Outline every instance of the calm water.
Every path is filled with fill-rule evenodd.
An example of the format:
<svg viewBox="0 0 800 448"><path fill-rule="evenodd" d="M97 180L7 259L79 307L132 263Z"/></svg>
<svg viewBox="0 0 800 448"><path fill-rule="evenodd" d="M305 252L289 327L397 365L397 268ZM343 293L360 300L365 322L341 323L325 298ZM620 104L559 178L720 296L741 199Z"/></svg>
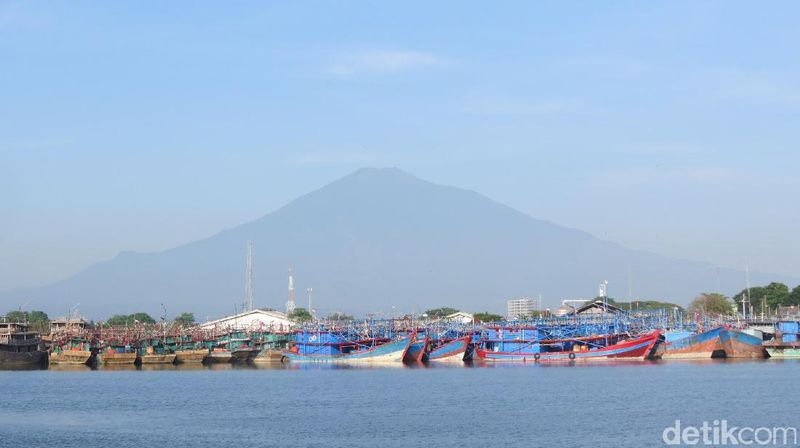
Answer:
<svg viewBox="0 0 800 448"><path fill-rule="evenodd" d="M500 364L474 367L386 368L349 368L322 366L255 368L136 370L64 370L0 372L0 447L157 447L180 446L207 447L317 446L336 447L591 446L596 448L662 446L661 432L678 418L690 425L723 418L734 424L755 426L800 425L800 409L797 398L800 363L788 361L738 362L720 361L553 366Z"/></svg>

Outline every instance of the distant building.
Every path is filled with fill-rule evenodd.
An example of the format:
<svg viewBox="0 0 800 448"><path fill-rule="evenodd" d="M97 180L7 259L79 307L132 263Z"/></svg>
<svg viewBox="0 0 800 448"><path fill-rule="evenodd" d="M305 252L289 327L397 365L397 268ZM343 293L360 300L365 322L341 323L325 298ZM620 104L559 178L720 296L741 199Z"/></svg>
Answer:
<svg viewBox="0 0 800 448"><path fill-rule="evenodd" d="M538 300L529 298L522 298L518 299L507 300L507 318L510 320L514 320L523 317L531 315L532 312L537 311Z"/></svg>
<svg viewBox="0 0 800 448"><path fill-rule="evenodd" d="M618 313L622 311L619 307L613 305L602 300L598 300L587 303L576 310L574 314L614 314Z"/></svg>
<svg viewBox="0 0 800 448"><path fill-rule="evenodd" d="M455 322L465 324L473 323L474 317L472 314L460 311L449 315L448 315L438 320L445 322Z"/></svg>
<svg viewBox="0 0 800 448"><path fill-rule="evenodd" d="M288 331L295 323L288 318L286 314L281 312L268 310L257 309L230 316L224 317L219 319L200 324L199 328L207 331L248 330Z"/></svg>
<svg viewBox="0 0 800 448"><path fill-rule="evenodd" d="M50 333L56 333L70 331L78 331L86 329L88 327L88 323L82 318L78 317L65 317L61 318L53 319L50 323Z"/></svg>

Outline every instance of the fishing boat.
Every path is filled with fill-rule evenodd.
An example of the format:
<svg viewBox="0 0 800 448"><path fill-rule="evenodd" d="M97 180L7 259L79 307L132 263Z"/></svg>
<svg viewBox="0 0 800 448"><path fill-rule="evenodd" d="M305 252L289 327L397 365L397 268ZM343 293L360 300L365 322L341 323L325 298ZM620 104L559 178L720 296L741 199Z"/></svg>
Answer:
<svg viewBox="0 0 800 448"><path fill-rule="evenodd" d="M720 341L725 353L725 358L745 358L756 359L765 358L769 356L763 345L763 339L760 335L760 332L752 334L746 331L740 331L726 328L720 334Z"/></svg>
<svg viewBox="0 0 800 448"><path fill-rule="evenodd" d="M725 330L724 327L718 327L713 329L695 334L690 332L669 332L665 333L665 342L659 345L659 348L654 356L663 359L701 359L720 358L725 357L725 352L720 337L721 333Z"/></svg>
<svg viewBox="0 0 800 448"><path fill-rule="evenodd" d="M768 355L773 358L800 358L800 322L794 321L780 321L775 324L775 338L774 340L763 343Z"/></svg>
<svg viewBox="0 0 800 448"><path fill-rule="evenodd" d="M608 335L593 337L574 338L562 340L542 340L532 345L532 350L524 352L508 352L490 351L483 348L477 348L476 353L479 359L490 361L535 361L539 362L550 361L597 360L620 359L646 359L660 336L660 331L656 330L649 334L636 338L627 338L623 335Z"/></svg>
<svg viewBox="0 0 800 448"><path fill-rule="evenodd" d="M471 343L471 336L466 336L448 341L443 341L435 347L431 347L427 355L428 360L431 362L462 362L464 361Z"/></svg>
<svg viewBox="0 0 800 448"><path fill-rule="evenodd" d="M133 365L137 363L139 355L135 349L129 344L116 340L111 341L105 341L101 344L101 348L97 355L98 363L106 365Z"/></svg>
<svg viewBox="0 0 800 448"><path fill-rule="evenodd" d="M75 365L86 364L90 364L93 360L93 354L90 343L80 338L70 338L60 343L54 344L49 355L49 362L52 364L71 364Z"/></svg>
<svg viewBox="0 0 800 448"><path fill-rule="evenodd" d="M404 362L423 362L427 356L426 352L430 340L428 336L421 332L417 332L414 341L410 345L403 359Z"/></svg>
<svg viewBox="0 0 800 448"><path fill-rule="evenodd" d="M37 332L28 331L28 325L23 323L18 323L2 322L0 325L0 368L36 368L46 366L48 361L48 355L47 351L41 349L41 338Z"/></svg>
<svg viewBox="0 0 800 448"><path fill-rule="evenodd" d="M416 333L393 340L386 341L376 338L370 346L368 341L348 341L342 335L331 332L301 332L296 335L297 339L291 349L283 352L284 360L292 362L342 362L365 363L397 363L402 362L416 336Z"/></svg>

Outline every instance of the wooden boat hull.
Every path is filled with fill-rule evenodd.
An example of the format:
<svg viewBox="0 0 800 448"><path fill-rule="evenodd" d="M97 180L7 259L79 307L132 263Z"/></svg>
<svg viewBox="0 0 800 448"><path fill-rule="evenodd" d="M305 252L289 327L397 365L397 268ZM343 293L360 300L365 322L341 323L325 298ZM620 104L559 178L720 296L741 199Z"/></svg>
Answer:
<svg viewBox="0 0 800 448"><path fill-rule="evenodd" d="M740 331L734 330L726 329L720 333L720 340L725 353L725 358L741 358L758 359L767 357L767 353L764 348L762 340L756 336L751 335Z"/></svg>
<svg viewBox="0 0 800 448"><path fill-rule="evenodd" d="M422 340L416 340L412 342L407 351L403 359L404 362L422 362L424 359L426 354L426 350L429 343L429 339L427 336Z"/></svg>
<svg viewBox="0 0 800 448"><path fill-rule="evenodd" d="M18 369L33 368L38 368L46 366L48 361L48 355L47 351L40 350L36 350L25 352L13 352L0 350L0 368Z"/></svg>
<svg viewBox="0 0 800 448"><path fill-rule="evenodd" d="M176 354L147 354L141 356L141 364L174 364L176 358Z"/></svg>
<svg viewBox="0 0 800 448"><path fill-rule="evenodd" d="M99 354L100 362L106 365L133 365L136 363L138 356L136 353L124 353L108 352L104 352Z"/></svg>
<svg viewBox="0 0 800 448"><path fill-rule="evenodd" d="M175 352L176 358L176 362L179 364L198 364L203 362L206 357L209 353L209 351L204 349L200 349L196 350L180 350Z"/></svg>
<svg viewBox="0 0 800 448"><path fill-rule="evenodd" d="M657 342L660 332L656 331L648 335L639 338L626 340L606 347L584 351L572 351L532 353L494 352L479 348L475 350L479 358L488 361L514 361L519 362L534 361L538 362L606 360L617 359L646 359Z"/></svg>
<svg viewBox="0 0 800 448"><path fill-rule="evenodd" d="M332 362L355 363L397 363L402 362L415 336L411 336L382 344L375 347L346 354L331 355L323 354L301 354L288 351L283 351L283 355L289 362Z"/></svg>
<svg viewBox="0 0 800 448"><path fill-rule="evenodd" d="M254 348L240 348L232 351L232 362L238 363L242 363L251 362L257 357L260 352L260 349Z"/></svg>
<svg viewBox="0 0 800 448"><path fill-rule="evenodd" d="M213 351L205 357L205 362L210 363L228 363L232 362L232 353L228 351Z"/></svg>
<svg viewBox="0 0 800 448"><path fill-rule="evenodd" d="M282 362L284 357L283 353L279 350L275 349L264 349L259 353L253 361L256 363L263 363Z"/></svg>
<svg viewBox="0 0 800 448"><path fill-rule="evenodd" d="M769 347L765 347L767 352L771 358L782 359L800 359L800 347L796 346L773 346Z"/></svg>
<svg viewBox="0 0 800 448"><path fill-rule="evenodd" d="M725 356L725 352L720 339L720 335L724 330L723 326L708 331L693 335L673 341L667 342L663 344L663 351L659 350L661 359L705 359L716 358Z"/></svg>
<svg viewBox="0 0 800 448"><path fill-rule="evenodd" d="M432 362L463 362L471 340L471 336L466 336L446 343L432 350L428 354L428 360Z"/></svg>
<svg viewBox="0 0 800 448"><path fill-rule="evenodd" d="M55 352L51 352L49 355L49 362L52 364L87 364L91 361L92 355L92 351L78 350L65 350L67 351Z"/></svg>

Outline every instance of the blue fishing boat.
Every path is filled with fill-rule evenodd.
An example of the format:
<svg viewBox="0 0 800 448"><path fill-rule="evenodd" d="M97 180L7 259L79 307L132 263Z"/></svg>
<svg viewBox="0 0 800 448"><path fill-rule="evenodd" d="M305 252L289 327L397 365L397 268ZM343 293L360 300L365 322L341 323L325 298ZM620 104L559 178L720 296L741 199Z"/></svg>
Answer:
<svg viewBox="0 0 800 448"><path fill-rule="evenodd" d="M513 352L491 351L484 348L475 349L479 359L489 361L561 361L584 360L597 360L623 358L628 359L644 359L648 357L660 336L660 331L655 331L647 335L637 338L629 338L624 335L606 335L594 337L585 337L560 340L543 340L532 343L523 350Z"/></svg>
<svg viewBox="0 0 800 448"><path fill-rule="evenodd" d="M430 341L429 337L422 331L417 330L415 337L408 349L403 359L404 362L422 362L426 360L427 354L426 352Z"/></svg>
<svg viewBox="0 0 800 448"><path fill-rule="evenodd" d="M725 357L725 352L720 337L724 330L724 327L718 327L713 329L695 334L690 332L669 332L665 333L665 341L658 349L655 356L664 359L699 359L720 358Z"/></svg>
<svg viewBox="0 0 800 448"><path fill-rule="evenodd" d="M726 328L720 334L720 340L725 353L725 358L766 358L768 355L763 345L763 340L758 336L741 331Z"/></svg>
<svg viewBox="0 0 800 448"><path fill-rule="evenodd" d="M429 361L436 362L460 362L464 361L471 344L472 336L465 336L460 338L448 341L441 341L439 345L431 348L427 355Z"/></svg>
<svg viewBox="0 0 800 448"><path fill-rule="evenodd" d="M347 340L346 335L333 332L308 332L302 331L297 333L294 343L290 349L283 352L285 360L291 362L345 362L368 363L387 363L402 362L416 336L416 333L393 340L379 339L353 341Z"/></svg>

